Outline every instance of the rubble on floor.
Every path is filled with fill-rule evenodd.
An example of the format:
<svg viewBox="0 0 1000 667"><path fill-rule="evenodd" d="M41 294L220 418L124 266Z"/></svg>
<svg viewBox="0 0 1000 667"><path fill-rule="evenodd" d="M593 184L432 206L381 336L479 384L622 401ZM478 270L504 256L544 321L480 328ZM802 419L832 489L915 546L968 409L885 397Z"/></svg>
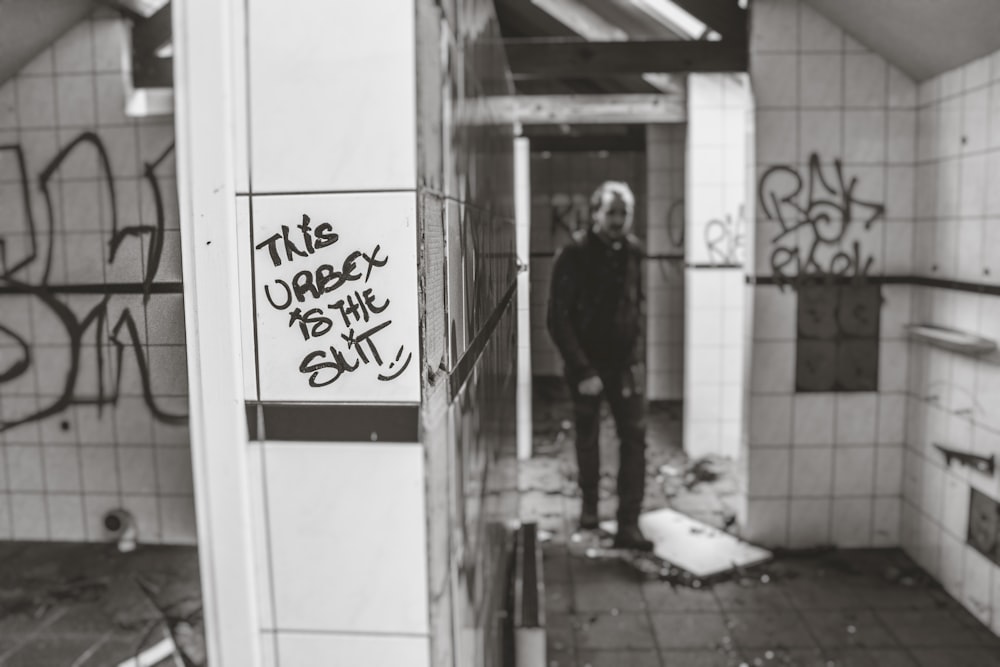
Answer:
<svg viewBox="0 0 1000 667"><path fill-rule="evenodd" d="M169 638L184 667L205 666L204 632L197 552L193 547L141 546L134 552L122 554L111 544L9 542L0 544L0 665L10 667L114 667Z"/></svg>

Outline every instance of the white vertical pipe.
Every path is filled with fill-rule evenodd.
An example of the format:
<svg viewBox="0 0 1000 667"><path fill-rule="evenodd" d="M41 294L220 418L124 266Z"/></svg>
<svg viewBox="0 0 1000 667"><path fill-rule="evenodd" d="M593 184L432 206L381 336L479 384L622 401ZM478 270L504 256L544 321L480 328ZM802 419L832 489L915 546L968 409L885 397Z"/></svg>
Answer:
<svg viewBox="0 0 1000 667"><path fill-rule="evenodd" d="M530 140L525 137L517 137L514 141L514 193L516 232L516 252L520 269L517 279L518 310L517 314L518 340L517 417L517 450L519 459L531 458L532 450L532 387L530 297L530 229L531 192L530 187Z"/></svg>

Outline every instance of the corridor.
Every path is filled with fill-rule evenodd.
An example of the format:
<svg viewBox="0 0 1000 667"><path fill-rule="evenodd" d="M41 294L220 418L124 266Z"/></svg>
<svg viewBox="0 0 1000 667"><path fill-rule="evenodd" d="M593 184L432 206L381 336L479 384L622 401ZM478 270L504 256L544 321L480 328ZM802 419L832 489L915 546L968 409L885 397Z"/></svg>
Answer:
<svg viewBox="0 0 1000 667"><path fill-rule="evenodd" d="M758 667L772 665L807 667L994 667L1000 663L1000 641L900 549L831 549L778 550L770 563L726 574L714 583L693 580L675 572L667 580L645 577L622 562L588 558L585 549L573 539L579 503L575 488L571 430L564 429L569 406L556 385L543 385L535 390L534 458L522 463L522 520L537 520L548 541L543 545L548 667ZM732 522L728 503L738 487L737 474L722 461L713 464L722 473L717 479L673 481L667 472L686 469L685 457L680 448L679 405L653 403L650 416L646 511L668 505L719 528ZM615 440L611 418L606 415L602 425L602 487L613 488ZM613 517L613 497L602 501L602 518Z"/></svg>

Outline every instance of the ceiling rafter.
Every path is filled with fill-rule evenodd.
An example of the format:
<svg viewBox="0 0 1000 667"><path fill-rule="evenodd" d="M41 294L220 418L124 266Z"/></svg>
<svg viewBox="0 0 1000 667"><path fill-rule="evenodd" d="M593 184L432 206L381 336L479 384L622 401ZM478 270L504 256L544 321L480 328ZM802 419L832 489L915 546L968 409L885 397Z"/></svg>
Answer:
<svg viewBox="0 0 1000 667"><path fill-rule="evenodd" d="M748 13L746 9L741 8L737 0L669 0L719 33L725 39L734 39L744 41L748 40Z"/></svg>

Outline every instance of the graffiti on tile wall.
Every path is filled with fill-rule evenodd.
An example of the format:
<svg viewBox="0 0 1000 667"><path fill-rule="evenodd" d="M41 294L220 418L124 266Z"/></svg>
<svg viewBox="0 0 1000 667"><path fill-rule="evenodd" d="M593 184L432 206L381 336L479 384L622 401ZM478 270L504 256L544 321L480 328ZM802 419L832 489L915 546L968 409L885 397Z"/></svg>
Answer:
<svg viewBox="0 0 1000 667"><path fill-rule="evenodd" d="M863 234L885 215L883 204L862 200L856 194L858 177L846 178L840 160L834 160L830 169L824 169L819 157L813 153L808 161L805 180L790 166L776 166L766 171L760 180L759 196L764 216L779 225L770 257L773 278L781 288L790 285L797 291L796 390L800 392L826 392L875 391L878 386L880 312L882 301L880 286L868 280L874 261L873 253L862 244Z"/></svg>
<svg viewBox="0 0 1000 667"><path fill-rule="evenodd" d="M769 168L760 178L759 199L765 218L779 224L778 233L772 239L773 247L770 258L772 272L779 285L796 284L821 277L837 277L864 280L875 260L856 237L862 230L867 230L884 215L885 209L881 204L860 199L856 194L858 177L846 178L841 161L834 159L831 169L824 169L818 154L812 154L808 161L807 174L804 180L794 167L782 165Z"/></svg>
<svg viewBox="0 0 1000 667"><path fill-rule="evenodd" d="M704 239L710 263L716 265L735 265L743 263L745 254L746 217L742 205L736 216L728 214L722 219L712 219L704 226Z"/></svg>
<svg viewBox="0 0 1000 667"><path fill-rule="evenodd" d="M589 204L588 199L585 195L578 193L573 194L557 193L552 195L550 202L551 212L551 236L555 239L560 230L571 236L575 231L586 228L590 221Z"/></svg>
<svg viewBox="0 0 1000 667"><path fill-rule="evenodd" d="M156 281L164 253L165 224L164 195L158 170L173 152L172 144L151 162L144 162L143 179L153 202L152 224L125 224L119 219L113 166L102 139L92 132L83 132L59 150L32 180L25 156L27 152L20 144L0 145L0 166L16 176L16 186L2 190L0 206L0 298L9 301L0 316L0 333L5 347L0 364L0 392L12 391L21 397L33 373L38 386L31 401L7 401L0 422L0 432L58 414L75 405L93 405L99 410L116 405L122 395L123 371L127 356L137 368L143 399L154 419L166 423L185 423L187 415L164 408L152 389L152 371L146 357L144 317L129 304L132 295L141 295L144 307L163 293L181 293L180 284ZM140 281L133 283L112 282L85 283L76 278L67 258L80 249L70 246L70 238L85 239L100 234L106 275L120 264L134 263ZM103 190L96 220L80 213L64 196L73 171L96 164L97 187ZM146 248L141 262L121 259L128 244ZM57 271L66 281L60 284L53 278ZM13 318L14 310L31 316ZM33 185L40 194L40 203L33 195ZM18 299L25 307L15 308Z"/></svg>
<svg viewBox="0 0 1000 667"><path fill-rule="evenodd" d="M265 306L273 313L279 313L300 351L296 352L297 370L312 388L327 387L350 375L371 369L377 382L393 382L405 372L413 359L413 352L390 335L393 322L392 307L395 297L386 295L387 290L379 275L389 264L391 258L380 242L341 242L341 236L328 221L314 221L304 213L297 225L280 225L280 230L254 244L258 276L264 275L258 295L258 308Z"/></svg>

